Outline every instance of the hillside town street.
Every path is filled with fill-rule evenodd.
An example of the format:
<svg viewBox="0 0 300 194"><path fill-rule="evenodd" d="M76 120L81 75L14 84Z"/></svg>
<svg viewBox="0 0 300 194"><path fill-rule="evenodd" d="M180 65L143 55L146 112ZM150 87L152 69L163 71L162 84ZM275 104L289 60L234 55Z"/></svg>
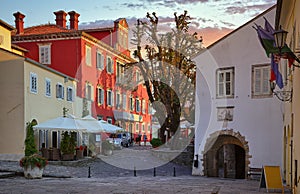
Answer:
<svg viewBox="0 0 300 194"><path fill-rule="evenodd" d="M97 158L88 158L77 161L69 161L65 162L57 161L50 161L44 172L44 177L41 179L30 180L25 178L21 175L23 170L19 166L18 162L14 162L0 161L0 175L1 179L0 184L0 193L6 194L31 193L29 194L40 193L133 193L150 193L206 193L210 194L215 192L232 194L237 193L263 193L267 191L264 189L259 190L259 181L255 180L210 178L198 176L192 176L190 167L180 165L169 162L161 166L156 167L155 177L153 168L145 170L138 170L134 174L134 170L119 168L105 162L103 160L111 161L109 157L101 156ZM135 163L138 167L142 163L157 164L158 159L151 155L149 147L135 146L129 150L125 148L115 152L111 159L116 158L122 158L124 162L128 162ZM176 171L174 175L174 167ZM17 172L18 176L14 174Z"/></svg>

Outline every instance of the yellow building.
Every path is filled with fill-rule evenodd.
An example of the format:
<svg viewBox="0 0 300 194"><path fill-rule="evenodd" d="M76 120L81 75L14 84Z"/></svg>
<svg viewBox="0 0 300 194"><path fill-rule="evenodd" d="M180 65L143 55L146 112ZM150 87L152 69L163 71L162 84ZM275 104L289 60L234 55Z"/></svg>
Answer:
<svg viewBox="0 0 300 194"><path fill-rule="evenodd" d="M293 193L300 193L300 187L299 189L300 179L300 168L299 164L300 160L300 92L300 72L299 63L294 62L295 67L293 65L290 69L287 65L285 75L282 77L286 77L285 81L284 79L285 84L284 91L292 91L292 100L285 103L284 106L284 127L283 131L284 137L283 141L284 153L284 173L283 177L285 180L287 185L293 189ZM277 0L276 26L275 27L277 30L281 28L289 33L287 35L286 43L298 58L300 58L300 0ZM287 64L287 62L281 59L281 66Z"/></svg>
<svg viewBox="0 0 300 194"><path fill-rule="evenodd" d="M0 140L0 160L17 160L24 155L24 142L26 134L26 123L34 119L39 123L63 115L63 107L67 108L71 114L75 112L74 108L76 92L76 81L73 79L44 65L27 58L22 54L27 51L11 44L11 32L15 29L0 19L0 88L1 92L0 99L0 129L1 133ZM52 134L49 133L48 140L48 147L52 147ZM37 135L36 142L38 147L41 146Z"/></svg>

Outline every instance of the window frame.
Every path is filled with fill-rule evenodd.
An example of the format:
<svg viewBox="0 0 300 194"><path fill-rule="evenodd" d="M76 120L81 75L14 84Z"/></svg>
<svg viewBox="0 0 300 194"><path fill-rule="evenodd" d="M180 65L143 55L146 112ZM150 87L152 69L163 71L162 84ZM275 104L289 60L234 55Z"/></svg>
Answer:
<svg viewBox="0 0 300 194"><path fill-rule="evenodd" d="M127 110L127 95L125 92L122 96L123 100L122 101L122 106L123 110Z"/></svg>
<svg viewBox="0 0 300 194"><path fill-rule="evenodd" d="M108 74L113 74L114 70L114 66L113 68L114 63L112 57L108 56L106 58L106 70ZM109 67L109 60L111 62Z"/></svg>
<svg viewBox="0 0 300 194"><path fill-rule="evenodd" d="M93 86L90 82L86 82L85 94L85 98L90 101L93 101ZM90 89L90 94L89 91L89 87Z"/></svg>
<svg viewBox="0 0 300 194"><path fill-rule="evenodd" d="M90 46L86 44L85 47L85 61L86 65L91 67L92 65L92 50L91 46Z"/></svg>
<svg viewBox="0 0 300 194"><path fill-rule="evenodd" d="M134 107L135 102L134 97L131 95L129 98L129 107L130 111L134 111L135 105Z"/></svg>
<svg viewBox="0 0 300 194"><path fill-rule="evenodd" d="M119 90L118 92L117 90L116 95L116 103L115 101L116 105L115 103L116 109L121 109L122 100L122 96Z"/></svg>
<svg viewBox="0 0 300 194"><path fill-rule="evenodd" d="M42 64L50 65L51 63L51 44L40 44L39 47L39 62ZM47 56L44 55L48 54L47 55Z"/></svg>
<svg viewBox="0 0 300 194"><path fill-rule="evenodd" d="M58 82L56 85L56 98L59 99L64 99L64 88L63 84ZM61 91L60 89L61 87Z"/></svg>
<svg viewBox="0 0 300 194"><path fill-rule="evenodd" d="M36 73L32 72L30 72L30 84L29 82L30 86L30 92L34 94L37 94L38 92L38 75Z"/></svg>
<svg viewBox="0 0 300 194"><path fill-rule="evenodd" d="M74 91L73 87L69 86L67 88L66 94L67 92L67 99L66 100L70 102L73 102L74 100ZM71 96L69 92L71 91Z"/></svg>
<svg viewBox="0 0 300 194"><path fill-rule="evenodd" d="M104 69L104 56L102 52L98 50L97 49L96 56L96 68L102 70ZM99 60L99 56L100 54L100 58Z"/></svg>
<svg viewBox="0 0 300 194"><path fill-rule="evenodd" d="M108 89L106 93L107 95L107 101L106 102L107 106L112 107L114 106L114 92L110 89Z"/></svg>
<svg viewBox="0 0 300 194"><path fill-rule="evenodd" d="M107 123L112 124L113 119L111 117L107 117Z"/></svg>
<svg viewBox="0 0 300 194"><path fill-rule="evenodd" d="M235 78L234 80L235 72L234 74L235 68L233 67L229 67L225 68L220 68L216 70L216 97L217 99L226 98L234 98L234 94L235 86L234 87ZM230 94L227 94L227 90L226 85L228 82L227 80L226 82L226 73L230 73L230 81L229 79L230 85ZM219 76L221 73L224 74L222 83L219 79L220 78ZM223 95L220 94L220 84L222 84L223 90Z"/></svg>
<svg viewBox="0 0 300 194"><path fill-rule="evenodd" d="M272 97L272 94L269 82L270 78L270 74L271 68L270 64L260 64L256 65L252 65L252 76L251 74L252 79L251 86L251 90L252 98L268 98ZM256 70L260 70L260 91L256 91L257 81L258 81L256 78ZM268 90L268 92L264 92L264 81L267 86ZM264 69L266 69L267 78L264 78Z"/></svg>
<svg viewBox="0 0 300 194"><path fill-rule="evenodd" d="M104 94L105 92L103 88L101 87L97 87L97 101L98 105L103 105L104 103L104 97L105 95Z"/></svg>
<svg viewBox="0 0 300 194"><path fill-rule="evenodd" d="M144 99L142 99L142 113L145 114L146 114L146 100Z"/></svg>
<svg viewBox="0 0 300 194"><path fill-rule="evenodd" d="M140 106L141 107L140 99L137 97L135 100L135 106L136 112L141 112Z"/></svg>
<svg viewBox="0 0 300 194"><path fill-rule="evenodd" d="M47 78L45 78L45 96L47 97L51 97L52 95L51 83L51 79Z"/></svg>

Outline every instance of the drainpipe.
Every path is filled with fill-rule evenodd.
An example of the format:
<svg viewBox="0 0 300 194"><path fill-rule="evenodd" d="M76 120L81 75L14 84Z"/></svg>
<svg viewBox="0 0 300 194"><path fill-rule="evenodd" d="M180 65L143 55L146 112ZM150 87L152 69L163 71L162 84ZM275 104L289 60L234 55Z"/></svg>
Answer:
<svg viewBox="0 0 300 194"><path fill-rule="evenodd" d="M111 47L113 47L113 43L111 42L113 42L112 37L112 31L110 29L110 43Z"/></svg>
<svg viewBox="0 0 300 194"><path fill-rule="evenodd" d="M290 145L291 149L290 147L291 153L291 162L290 160L291 166L290 178L291 184L291 188L293 188L293 141L291 137L291 141Z"/></svg>

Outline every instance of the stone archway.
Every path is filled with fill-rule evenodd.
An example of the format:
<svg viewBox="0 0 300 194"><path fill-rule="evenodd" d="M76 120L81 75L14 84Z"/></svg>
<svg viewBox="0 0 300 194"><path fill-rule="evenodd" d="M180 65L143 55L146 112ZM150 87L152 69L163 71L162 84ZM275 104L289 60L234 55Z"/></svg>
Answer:
<svg viewBox="0 0 300 194"><path fill-rule="evenodd" d="M246 178L247 173L249 168L250 161L249 148L248 143L245 139L239 132L235 132L231 129L229 130L223 130L212 133L206 142L203 154L203 163L204 175L212 177L237 178Z"/></svg>

